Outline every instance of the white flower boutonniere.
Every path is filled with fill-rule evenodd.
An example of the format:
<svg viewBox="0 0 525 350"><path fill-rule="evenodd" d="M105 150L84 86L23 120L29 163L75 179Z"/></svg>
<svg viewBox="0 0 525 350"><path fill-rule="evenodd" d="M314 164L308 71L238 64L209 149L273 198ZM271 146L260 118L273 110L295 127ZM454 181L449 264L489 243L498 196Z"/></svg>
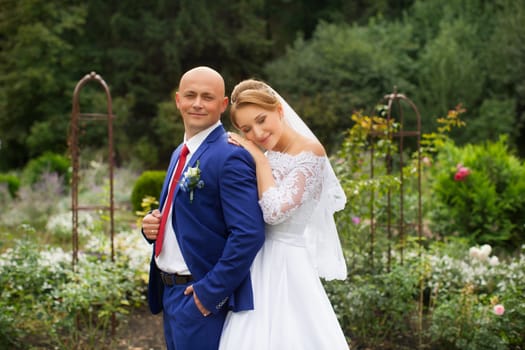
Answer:
<svg viewBox="0 0 525 350"><path fill-rule="evenodd" d="M193 200L194 196L194 191L197 187L200 189L204 187L204 182L200 178L201 171L199 167L200 163L198 159L195 167L189 167L183 175L183 178L180 185L182 190L190 193L190 204Z"/></svg>

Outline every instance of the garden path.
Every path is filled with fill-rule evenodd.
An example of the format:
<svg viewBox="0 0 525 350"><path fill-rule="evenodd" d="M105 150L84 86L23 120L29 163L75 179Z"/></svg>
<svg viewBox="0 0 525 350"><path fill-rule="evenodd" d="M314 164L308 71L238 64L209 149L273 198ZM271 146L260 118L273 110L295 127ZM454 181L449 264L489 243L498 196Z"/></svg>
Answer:
<svg viewBox="0 0 525 350"><path fill-rule="evenodd" d="M129 315L117 326L116 337L117 350L165 350L166 348L164 341L162 322L162 314L156 315L151 314L147 306L143 306L131 310Z"/></svg>

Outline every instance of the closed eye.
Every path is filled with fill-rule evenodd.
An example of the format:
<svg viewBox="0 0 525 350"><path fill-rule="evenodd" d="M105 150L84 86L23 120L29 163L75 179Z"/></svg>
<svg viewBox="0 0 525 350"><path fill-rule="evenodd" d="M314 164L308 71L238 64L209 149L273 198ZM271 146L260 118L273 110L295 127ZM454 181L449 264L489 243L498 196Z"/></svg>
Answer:
<svg viewBox="0 0 525 350"><path fill-rule="evenodd" d="M261 115L256 118L256 123L259 124L259 125L264 123L266 119L266 115Z"/></svg>
<svg viewBox="0 0 525 350"><path fill-rule="evenodd" d="M255 122L257 125L261 125L265 123L267 116L266 114L260 114L255 117ZM245 134L249 133L252 129L251 127L247 126L243 127L241 127L240 130Z"/></svg>

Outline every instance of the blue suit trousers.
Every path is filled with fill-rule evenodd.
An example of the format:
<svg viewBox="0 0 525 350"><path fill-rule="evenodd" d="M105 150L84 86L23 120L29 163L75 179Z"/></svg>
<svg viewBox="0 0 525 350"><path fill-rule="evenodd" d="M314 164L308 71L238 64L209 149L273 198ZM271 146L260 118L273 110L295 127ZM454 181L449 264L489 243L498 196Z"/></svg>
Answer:
<svg viewBox="0 0 525 350"><path fill-rule="evenodd" d="M182 285L165 286L163 296L163 305L164 309L163 313L164 333L168 350L217 350L219 345L219 341L225 319L228 311L227 308L223 308L219 311L204 317L195 304L193 295L184 295L184 291L189 284L180 284Z"/></svg>

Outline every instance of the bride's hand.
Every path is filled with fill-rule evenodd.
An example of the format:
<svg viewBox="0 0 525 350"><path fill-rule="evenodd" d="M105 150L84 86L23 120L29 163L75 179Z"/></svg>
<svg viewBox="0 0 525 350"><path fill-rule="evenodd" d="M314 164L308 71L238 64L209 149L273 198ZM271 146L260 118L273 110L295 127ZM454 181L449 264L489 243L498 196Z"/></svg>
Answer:
<svg viewBox="0 0 525 350"><path fill-rule="evenodd" d="M259 153L261 153L260 149L251 141L245 138L238 134L232 132L228 132L228 141L233 144L237 145L244 148L254 156Z"/></svg>
<svg viewBox="0 0 525 350"><path fill-rule="evenodd" d="M232 132L228 132L228 139L229 143L242 147L243 147L241 143L244 139L243 137L238 134Z"/></svg>

